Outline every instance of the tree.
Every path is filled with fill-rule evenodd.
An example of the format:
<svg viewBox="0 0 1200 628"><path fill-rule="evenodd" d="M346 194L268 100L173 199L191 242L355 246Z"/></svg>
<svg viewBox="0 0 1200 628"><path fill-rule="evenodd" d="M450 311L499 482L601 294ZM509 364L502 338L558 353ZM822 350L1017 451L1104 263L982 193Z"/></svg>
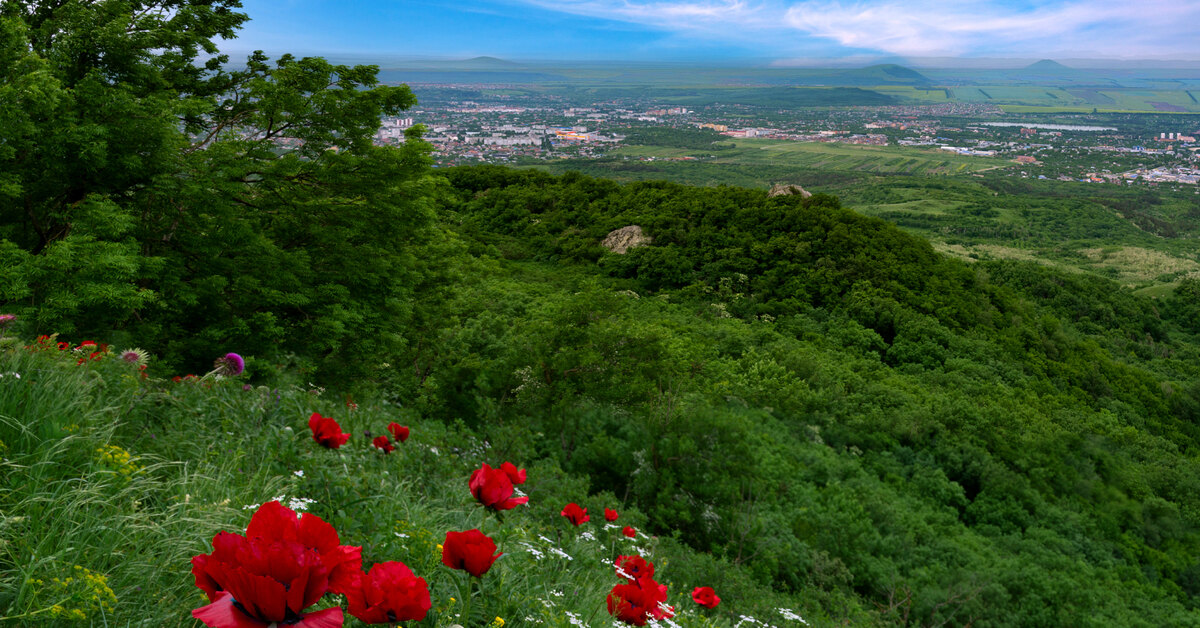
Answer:
<svg viewBox="0 0 1200 628"><path fill-rule="evenodd" d="M175 362L188 362L227 347L254 353L287 342L289 350L341 369L362 363L364 353L405 343L396 332L415 316L411 294L430 273L422 271L413 250L428 240L432 222L429 148L414 131L402 148L373 147L371 139L383 115L394 115L416 103L409 88L377 85L377 67L333 65L323 59L282 56L273 63L259 51L240 69L230 69L215 40L231 38L247 19L237 0L161 0L149 2L41 1L5 4L0 15L0 252L8 272L0 289L0 306L24 314L36 332L110 333L121 329Z"/></svg>

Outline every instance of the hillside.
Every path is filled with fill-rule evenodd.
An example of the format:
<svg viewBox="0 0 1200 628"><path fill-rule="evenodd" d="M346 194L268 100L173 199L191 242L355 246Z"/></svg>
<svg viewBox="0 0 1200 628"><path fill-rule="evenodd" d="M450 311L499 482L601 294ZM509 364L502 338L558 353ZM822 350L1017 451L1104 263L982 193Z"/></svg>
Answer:
<svg viewBox="0 0 1200 628"><path fill-rule="evenodd" d="M887 224L846 211L830 196L767 198L763 191L612 182L484 167L447 172L455 193L438 218L458 239L441 260L457 275L420 344L380 358L399 364L340 390L315 388L257 355L242 379L173 382L154 360L145 381L115 358L75 364L78 352L10 338L1 357L0 414L21 419L4 423L5 465L39 471L5 474L4 511L24 523L9 533L0 562L31 566L0 582L6 617L41 611L56 590L26 579L80 567L107 576L117 603L108 619L184 616L199 604L186 569L146 571L147 565L186 564L220 530L242 530L251 505L279 494L316 500L309 507L374 560L403 560L429 581L437 611L418 625L448 626L463 595L452 573L424 554L443 531L488 524L470 509L465 477L482 462L512 460L529 469L531 506L492 528L511 557L496 573L506 596L476 592L475 608L510 620L526 612L554 626L591 611L609 586L602 570L577 569L573 560L540 575L526 575L549 537L568 554L597 552L557 515L565 502L618 509L636 528L661 539L653 552L685 625L731 626L739 613L781 621L784 608L815 625L963 622L992 625L1056 624L1086 618L1119 625L1184 625L1194 620L1190 579L1200 537L1191 518L1200 391L1188 300L1161 310L1103 281L1071 281L1030 265L1002 262L967 267ZM305 419L313 410L337 418L353 440L345 452L322 451L306 432ZM655 242L621 257L598 248L603 234L625 224L640 224ZM398 419L412 427L414 439L389 456L373 451L363 435ZM702 614L678 593L703 584L715 587L724 602ZM111 545L130 535L142 539L135 554L113 554ZM550 589L572 593L551 609L542 603ZM115 490L126 496L106 506L89 499ZM91 617L102 611L80 599L76 606Z"/></svg>
<svg viewBox="0 0 1200 628"><path fill-rule="evenodd" d="M765 189L609 180L494 167L436 169L418 124L398 147L373 144L380 122L417 104L407 86L380 86L378 68L254 52L238 72L199 59L249 19L232 0L188 3L182 14L130 14L110 3L71 5L63 11L0 10L0 126L0 624L332 628L369 622L431 627L537 625L797 626L1200 626L1200 280L1180 269L1154 300L1098 274L1073 274L1009 257L968 262L942 254L922 235L847 208L832 194L770 196ZM1052 202L968 208L981 238L989 215L1010 215L1041 241L1147 229L1189 234L1186 203L1148 211L1139 191L1077 203L1068 217ZM862 190L859 200L883 213L916 198L953 202L1047 190L1019 182L941 186L931 179L900 191ZM760 92L655 88L701 102L731 94L780 106L837 102L862 90L779 88ZM601 245L612 231L635 226L648 239L622 255ZM955 217L914 216L913 225L933 231ZM682 137L685 146L711 146L711 133Z"/></svg>

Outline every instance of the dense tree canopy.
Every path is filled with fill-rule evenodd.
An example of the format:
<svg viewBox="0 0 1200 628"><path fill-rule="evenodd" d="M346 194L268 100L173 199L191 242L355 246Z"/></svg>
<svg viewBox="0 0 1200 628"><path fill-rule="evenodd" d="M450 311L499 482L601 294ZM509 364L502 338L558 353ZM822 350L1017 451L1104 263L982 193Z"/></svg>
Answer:
<svg viewBox="0 0 1200 628"><path fill-rule="evenodd" d="M0 251L6 274L0 301L28 316L37 331L89 333L120 328L181 364L227 346L255 352L288 341L298 353L344 368L361 361L363 345L402 343L395 330L413 314L409 297L422 278L411 257L430 227L428 149L415 133L402 149L383 149L370 144L381 115L394 114L416 103L409 88L377 86L375 66L336 66L322 59L283 56L273 62L257 52L238 70L217 49L217 39L232 37L247 17L235 1L166 0L161 2L6 2L0 18Z"/></svg>

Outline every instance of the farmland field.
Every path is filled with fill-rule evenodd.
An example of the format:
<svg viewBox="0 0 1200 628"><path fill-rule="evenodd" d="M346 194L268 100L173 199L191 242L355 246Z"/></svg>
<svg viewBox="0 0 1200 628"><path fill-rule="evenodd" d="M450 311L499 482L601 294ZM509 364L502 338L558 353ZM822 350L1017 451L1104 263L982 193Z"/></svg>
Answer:
<svg viewBox="0 0 1200 628"><path fill-rule="evenodd" d="M635 158L680 158L690 156L702 156L707 163L785 166L826 170L913 174L959 174L1006 166L1009 162L996 158L963 156L944 151L888 146L878 146L757 139L740 139L733 143L735 147L706 155L704 151L659 147L631 146L614 151L613 155Z"/></svg>

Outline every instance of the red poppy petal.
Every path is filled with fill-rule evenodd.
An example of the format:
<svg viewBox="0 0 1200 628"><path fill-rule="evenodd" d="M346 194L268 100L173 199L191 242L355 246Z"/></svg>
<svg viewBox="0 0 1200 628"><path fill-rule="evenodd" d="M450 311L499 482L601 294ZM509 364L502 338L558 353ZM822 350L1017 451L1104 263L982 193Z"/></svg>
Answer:
<svg viewBox="0 0 1200 628"><path fill-rule="evenodd" d="M234 598L229 592L218 592L215 601L207 606L192 610L192 616L211 628L262 628L271 624L254 619L234 606ZM341 626L340 622L337 626Z"/></svg>
<svg viewBox="0 0 1200 628"><path fill-rule="evenodd" d="M263 504L253 515L247 527L246 538L254 538L258 537L271 540L298 540L298 523L297 514L276 501L272 501Z"/></svg>
<svg viewBox="0 0 1200 628"><path fill-rule="evenodd" d="M314 548L323 554L335 548L339 545L340 540L335 528L330 524L312 513L304 513L300 518L298 524L298 540L307 547Z"/></svg>
<svg viewBox="0 0 1200 628"><path fill-rule="evenodd" d="M292 628L342 628L344 624L343 610L339 607L332 607L330 608L306 614L298 623L288 625Z"/></svg>
<svg viewBox="0 0 1200 628"><path fill-rule="evenodd" d="M215 602L218 598L221 587L219 583L209 572L209 568L216 563L210 555L199 555L192 558L192 572L195 579L195 584L205 592L211 602Z"/></svg>

